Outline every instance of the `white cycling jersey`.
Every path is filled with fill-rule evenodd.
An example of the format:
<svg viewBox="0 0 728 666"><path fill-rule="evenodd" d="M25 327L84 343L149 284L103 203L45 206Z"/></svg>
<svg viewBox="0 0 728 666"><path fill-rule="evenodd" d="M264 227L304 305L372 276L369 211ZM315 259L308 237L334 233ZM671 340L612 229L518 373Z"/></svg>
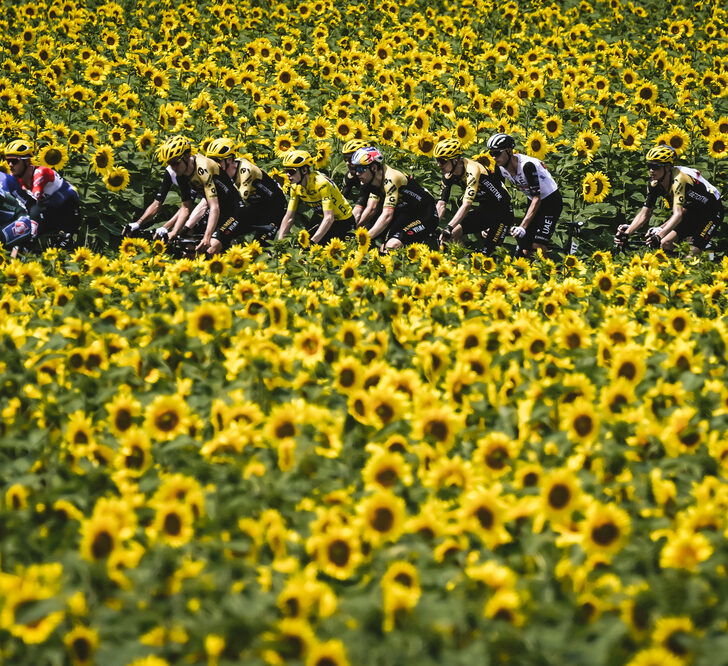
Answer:
<svg viewBox="0 0 728 666"><path fill-rule="evenodd" d="M545 198L554 192L558 190L558 186L549 172L540 160L521 154L513 154L513 159L516 160L517 168L515 178L505 167L499 167L504 178L514 185L526 195L529 199L533 197L531 189L523 170L525 164L532 163L535 167L539 182L541 200Z"/></svg>

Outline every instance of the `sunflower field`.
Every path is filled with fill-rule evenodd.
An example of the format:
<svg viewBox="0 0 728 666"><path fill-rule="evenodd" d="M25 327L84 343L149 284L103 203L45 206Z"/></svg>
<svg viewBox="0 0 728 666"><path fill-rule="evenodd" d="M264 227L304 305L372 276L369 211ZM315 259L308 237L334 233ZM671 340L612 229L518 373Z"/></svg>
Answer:
<svg viewBox="0 0 728 666"><path fill-rule="evenodd" d="M361 230L350 241L312 247L305 233L264 248L254 242L213 258L169 260L162 243L125 238L114 253L48 250L35 258L0 260L0 662L17 666L168 666L174 664L347 666L455 665L714 666L728 663L728 318L728 260L683 259L650 252L616 256L601 250L563 260L492 258L457 247L441 252L419 245L382 257ZM644 201L644 150L664 141L725 192L728 146L726 11L720 3L415 1L258 3L86 2L8 4L1 19L0 139L29 138L38 148L38 162L56 168L80 190L85 215L108 241L152 198L161 172L154 149L171 133L183 133L203 147L216 136L231 136L254 161L276 176L281 153L295 146L312 151L322 171L342 175L341 142L363 136L381 146L389 161L433 187L438 180L431 150L441 137L455 137L484 161L486 136L499 130L513 134L524 152L544 159L566 195L563 219L583 222L590 249L608 244L618 221L629 219Z"/></svg>

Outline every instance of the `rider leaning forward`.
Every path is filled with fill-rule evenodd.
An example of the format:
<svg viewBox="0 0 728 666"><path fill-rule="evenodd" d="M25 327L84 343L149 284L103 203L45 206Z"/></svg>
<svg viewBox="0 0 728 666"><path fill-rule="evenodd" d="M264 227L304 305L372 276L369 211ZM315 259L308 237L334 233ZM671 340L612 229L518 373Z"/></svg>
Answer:
<svg viewBox="0 0 728 666"><path fill-rule="evenodd" d="M665 199L673 211L664 225L650 228L645 235L645 242L652 247L670 251L676 243L688 238L693 256L699 254L704 250L723 220L724 212L719 191L698 170L675 165L676 151L669 145L658 145L648 151L646 158L650 179L644 204L631 223L619 226L614 242L620 246L625 244L629 236L650 220L652 213L659 198Z"/></svg>

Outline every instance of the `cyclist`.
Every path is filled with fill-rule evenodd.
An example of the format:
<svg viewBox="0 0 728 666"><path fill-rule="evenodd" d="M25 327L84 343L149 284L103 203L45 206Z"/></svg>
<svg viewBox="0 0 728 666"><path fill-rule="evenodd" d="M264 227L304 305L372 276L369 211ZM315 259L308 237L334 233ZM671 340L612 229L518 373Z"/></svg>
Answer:
<svg viewBox="0 0 728 666"><path fill-rule="evenodd" d="M207 220L202 239L194 250L198 252L214 253L211 248L212 238L220 220L226 221L235 216L235 212L241 206L240 196L231 179L223 173L217 163L201 154L192 154L190 142L183 137L177 136L167 141L160 149L159 154L160 160L167 163L173 170L177 178L186 178L192 188L202 193L203 199L187 221L178 220L169 235L172 240L184 227L191 228L204 216L203 209L207 205Z"/></svg>
<svg viewBox="0 0 728 666"><path fill-rule="evenodd" d="M368 231L372 240L385 233L384 252L414 243L431 243L438 223L438 217L435 198L413 178L385 164L383 156L377 148L370 146L356 151L351 160L362 185L369 188L370 196L365 210L362 215L363 220L383 202L382 212Z"/></svg>
<svg viewBox="0 0 728 666"><path fill-rule="evenodd" d="M362 139L352 139L344 144L342 148L342 153L346 160L347 170L344 176L342 184L341 191L345 198L350 199L354 198L354 190L360 190L359 194L356 198L352 210L352 214L358 227L361 223L361 216L367 202L369 194L366 190L362 189L354 168L351 162L351 158L358 149L369 146L368 142Z"/></svg>
<svg viewBox="0 0 728 666"><path fill-rule="evenodd" d="M436 145L434 154L443 175L442 188L437 205L438 215L442 220L453 185L458 184L463 188L463 196L459 208L441 234L440 243L449 240L460 242L464 235L483 235L485 252L490 253L503 241L513 223L513 212L510 196L502 184L502 179L492 174L480 163L463 156L463 150L460 141L456 139L445 139Z"/></svg>
<svg viewBox="0 0 728 666"><path fill-rule="evenodd" d="M11 247L31 235L32 225L25 203L20 194L20 188L15 178L3 172L0 172L0 231L2 235L0 239L6 246Z"/></svg>
<svg viewBox="0 0 728 666"><path fill-rule="evenodd" d="M63 231L70 234L76 231L80 224L79 209L80 200L78 194L72 185L51 168L34 165L32 161L33 151L32 145L24 140L13 140L5 148L6 160L12 174L20 187L19 192L24 201L30 218L34 224L32 235L49 234Z"/></svg>
<svg viewBox="0 0 728 666"><path fill-rule="evenodd" d="M720 192L695 169L675 165L676 153L670 145L658 145L649 150L646 155L650 180L644 205L629 225L620 225L614 240L617 245L624 245L628 236L649 221L658 199L663 197L672 208L672 214L662 226L649 228L645 236L645 242L654 248L660 247L669 252L677 241L689 239L692 255L700 254L714 235L724 216Z"/></svg>
<svg viewBox="0 0 728 666"><path fill-rule="evenodd" d="M324 174L312 169L313 159L308 152L301 150L291 150L282 157L282 164L292 185L286 212L281 223L277 238L282 239L287 235L294 221L300 202L308 204L313 210L313 214L307 226L313 243L324 245L333 238L343 238L355 227L351 207L335 184Z"/></svg>
<svg viewBox="0 0 728 666"><path fill-rule="evenodd" d="M187 178L178 178L171 166L166 166L163 172L160 185L154 199L138 219L124 228L123 235L131 235L150 226L153 219L159 212L173 186L176 186L179 190L181 205L171 218L155 230L155 235L161 238L168 238L169 231L173 229L181 219L181 225L187 220L192 209L192 202L199 198L196 192L192 191ZM173 137L186 142L185 137ZM166 144L159 147L161 151Z"/></svg>
<svg viewBox="0 0 728 666"><path fill-rule="evenodd" d="M250 161L242 158L237 159L233 142L226 138L212 140L205 152L206 156L217 163L223 173L232 180L240 195L240 204L234 216L225 220L213 234L211 249L213 253L228 247L234 239L252 231L259 235L267 233L274 234L277 230L286 211L286 198L281 188L273 178Z"/></svg>
<svg viewBox="0 0 728 666"><path fill-rule="evenodd" d="M520 224L512 226L510 232L518 241L518 255L527 256L535 249L546 250L559 219L563 206L563 199L557 184L542 162L538 159L514 152L515 148L515 141L509 134L497 133L488 138L487 147L496 164L495 173L515 186L526 195L528 202L527 210Z"/></svg>

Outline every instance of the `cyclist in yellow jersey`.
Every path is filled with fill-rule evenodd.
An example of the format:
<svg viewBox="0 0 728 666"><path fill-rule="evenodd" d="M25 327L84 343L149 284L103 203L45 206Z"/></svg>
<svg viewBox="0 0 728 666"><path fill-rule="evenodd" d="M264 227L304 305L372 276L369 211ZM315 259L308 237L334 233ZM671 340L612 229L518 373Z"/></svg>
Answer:
<svg viewBox="0 0 728 666"><path fill-rule="evenodd" d="M458 184L464 189L461 203L456 212L441 234L440 242L449 241L460 242L464 235L473 235L484 240L484 252L491 253L501 244L513 223L513 212L510 196L497 176L491 173L480 163L463 156L462 144L456 139L444 139L435 146L434 154L443 176L441 193L437 205L438 216L442 219L453 185Z"/></svg>
<svg viewBox="0 0 728 666"><path fill-rule="evenodd" d="M313 214L307 226L313 243L324 244L333 238L343 238L355 227L351 207L334 183L325 175L312 169L313 160L310 154L302 150L294 150L285 154L281 162L291 182L291 192L286 212L281 223L277 238L281 239L285 237L293 224L296 213L301 202L305 203L313 210Z"/></svg>
<svg viewBox="0 0 728 666"><path fill-rule="evenodd" d="M195 249L199 252L206 251L210 252L212 235L216 228L221 215L221 200L224 207L226 216L237 205L240 197L229 178L225 176L221 177L221 171L217 163L201 154L192 155L189 143L180 142L169 146L166 150L160 153L160 158L166 161L173 170L178 178L186 178L192 187L201 193L208 208L207 224L202 239ZM170 233L170 238L180 232L181 224ZM196 210L191 217L195 217ZM190 225L192 218L186 225Z"/></svg>
<svg viewBox="0 0 728 666"><path fill-rule="evenodd" d="M698 170L674 165L677 157L674 149L667 145L658 145L648 151L646 156L650 180L645 202L631 224L619 226L614 242L620 246L625 244L628 236L650 220L654 208L659 198L664 198L672 208L672 214L662 226L649 228L645 236L645 242L653 248L660 247L665 250L672 250L674 242L689 239L692 254L697 255L703 251L723 221L724 213L720 192Z"/></svg>
<svg viewBox="0 0 728 666"><path fill-rule="evenodd" d="M220 224L213 234L211 245L211 253L221 252L245 234L252 233L258 238L273 237L286 211L286 198L280 186L264 171L248 160L242 158L236 159L235 145L228 138L214 139L205 150L206 156L217 163L221 170L234 184L240 196L239 204L229 217L220 217Z"/></svg>
<svg viewBox="0 0 728 666"><path fill-rule="evenodd" d="M356 151L351 159L361 183L370 193L369 199L359 223L366 226L383 199L383 209L369 230L370 237L374 239L384 234L384 250L389 251L414 243L431 244L438 220L435 199L428 191L411 177L385 164L382 154L374 147L370 146Z"/></svg>

